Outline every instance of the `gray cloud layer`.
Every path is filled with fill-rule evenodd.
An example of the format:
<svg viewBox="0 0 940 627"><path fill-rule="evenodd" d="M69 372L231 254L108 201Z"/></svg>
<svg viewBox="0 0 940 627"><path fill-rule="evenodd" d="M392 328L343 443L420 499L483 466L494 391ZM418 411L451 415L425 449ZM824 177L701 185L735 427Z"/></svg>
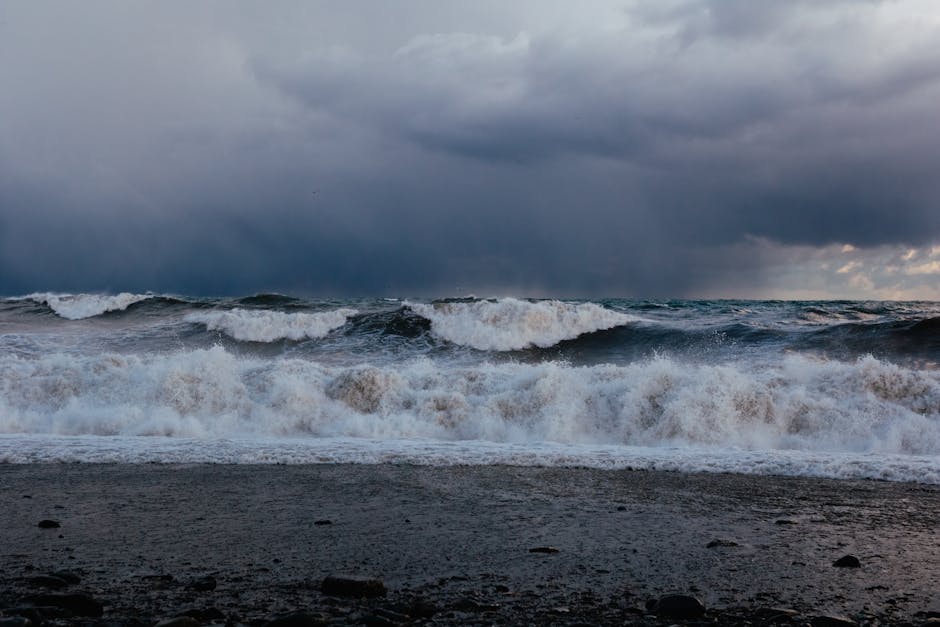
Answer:
<svg viewBox="0 0 940 627"><path fill-rule="evenodd" d="M469 3L457 7L416 0L397 4L280 5L277 11L254 5L167 3L5 4L0 10L0 291L142 289L211 293L275 289L319 293L452 293L458 289L556 294L687 295L767 295L768 284L790 291L813 275L819 293L934 295L931 272L841 272L842 243L853 244L862 269L940 240L939 186L934 171L940 152L935 103L940 102L940 18L930 2L790 2L675 0L651 3L598 2L578 11L569 3Z"/></svg>

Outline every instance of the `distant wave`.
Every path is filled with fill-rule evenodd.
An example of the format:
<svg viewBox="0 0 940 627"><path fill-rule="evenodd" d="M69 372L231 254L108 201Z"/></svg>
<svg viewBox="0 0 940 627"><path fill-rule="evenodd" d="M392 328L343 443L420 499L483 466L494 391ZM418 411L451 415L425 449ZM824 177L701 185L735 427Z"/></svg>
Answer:
<svg viewBox="0 0 940 627"><path fill-rule="evenodd" d="M239 341L260 342L272 342L284 339L297 340L322 338L332 331L344 325L349 317L359 313L355 310L343 308L324 312L306 313L289 313L267 310L255 310L237 308L230 310L219 310L196 312L186 315L184 320L188 322L204 324L208 330L219 330Z"/></svg>
<svg viewBox="0 0 940 627"><path fill-rule="evenodd" d="M71 320L84 319L101 315L108 312L126 310L130 305L155 297L151 294L134 294L125 292L116 295L74 294L36 293L23 297L38 303L48 305L58 316Z"/></svg>
<svg viewBox="0 0 940 627"><path fill-rule="evenodd" d="M243 305L269 307L288 307L298 305L302 305L303 301L298 298L281 294L273 293L261 293L250 296L238 298L237 302Z"/></svg>
<svg viewBox="0 0 940 627"><path fill-rule="evenodd" d="M482 350L511 351L534 347L546 348L581 335L611 328L639 320L639 318L614 311L593 303L568 303L554 300L532 302L510 298L495 301L443 302L428 304L407 302L406 306L417 314L430 321L432 334L450 342Z"/></svg>
<svg viewBox="0 0 940 627"><path fill-rule="evenodd" d="M426 359L388 366L330 367L306 360L241 358L217 348L164 355L49 355L36 359L0 356L0 433L123 436L222 437L352 437L531 444L542 442L573 444L687 447L709 447L717 449L822 451L892 455L940 455L940 371L913 370L868 357L850 363L789 356L776 366L695 365L659 357L625 366L602 365L575 367L556 362L484 364L446 367Z"/></svg>

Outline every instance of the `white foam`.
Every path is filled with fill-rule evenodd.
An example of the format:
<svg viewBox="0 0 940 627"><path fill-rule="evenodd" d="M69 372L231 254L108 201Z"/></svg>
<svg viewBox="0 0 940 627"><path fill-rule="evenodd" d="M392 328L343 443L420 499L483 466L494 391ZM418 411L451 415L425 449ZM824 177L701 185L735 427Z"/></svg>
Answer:
<svg viewBox="0 0 940 627"><path fill-rule="evenodd" d="M37 359L0 355L0 433L40 436L158 436L211 440L291 437L306 442L336 437L445 442L483 442L518 445L522 451L542 445L673 448L681 450L804 452L822 460L833 453L869 456L869 467L877 466L877 456L940 456L940 372L899 367L870 357L847 363L792 356L775 365L697 365L661 358L625 366L572 367L561 363L446 365L424 360L390 366L330 367L304 360L241 358L219 348L160 355L47 355Z"/></svg>
<svg viewBox="0 0 940 627"><path fill-rule="evenodd" d="M219 330L239 341L271 342L283 339L300 340L307 338L316 339L324 337L330 332L344 325L349 317L358 314L357 310L344 308L322 312L308 313L289 313L267 310L251 310L237 308L233 310L197 312L186 315L184 321L205 324L208 330Z"/></svg>
<svg viewBox="0 0 940 627"><path fill-rule="evenodd" d="M417 314L431 321L433 334L450 342L483 350L510 351L533 347L550 347L561 341L575 338L583 334L611 328L639 320L635 317L608 309L593 303L569 303L558 301L540 301L532 302L510 298L494 301L452 302L430 304L406 302L407 306Z"/></svg>
<svg viewBox="0 0 940 627"><path fill-rule="evenodd" d="M211 463L234 464L407 464L431 466L490 465L553 467L579 467L612 470L620 469L818 477L841 479L867 479L940 484L940 459L936 456L884 455L828 452L765 450L750 451L697 448L617 446L547 443L517 444L477 441L391 440L335 437L313 438L164 438L121 436L48 436L0 434L0 463Z"/></svg>
<svg viewBox="0 0 940 627"><path fill-rule="evenodd" d="M75 294L35 293L23 298L47 305L59 316L70 320L84 319L100 315L107 312L124 310L131 305L153 297L153 294L135 294L125 292L115 295Z"/></svg>

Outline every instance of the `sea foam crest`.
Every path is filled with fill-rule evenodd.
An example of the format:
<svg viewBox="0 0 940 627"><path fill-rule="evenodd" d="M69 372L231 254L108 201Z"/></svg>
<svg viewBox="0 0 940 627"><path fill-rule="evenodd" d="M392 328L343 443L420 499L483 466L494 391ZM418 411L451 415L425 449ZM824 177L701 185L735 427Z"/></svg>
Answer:
<svg viewBox="0 0 940 627"><path fill-rule="evenodd" d="M116 295L76 294L36 293L23 297L48 306L60 317L72 320L84 319L96 316L112 311L121 311L133 304L152 298L153 294L136 294L124 292Z"/></svg>
<svg viewBox="0 0 940 627"><path fill-rule="evenodd" d="M510 298L494 301L452 302L428 304L407 302L407 306L414 312L430 321L432 334L450 342L482 350L510 351L534 347L550 347L561 341L575 338L583 334L604 330L639 320L639 318L611 310L593 303L568 303L554 300L532 302Z"/></svg>
<svg viewBox="0 0 940 627"><path fill-rule="evenodd" d="M119 436L360 438L511 443L526 446L542 443L753 450L827 451L860 454L940 456L940 373L932 370L912 370L867 357L854 362L824 361L792 355L776 366L697 365L663 358L623 366L603 365L575 367L555 362L444 366L426 359L390 366L332 367L304 360L240 358L218 347L207 350L147 356L112 354L88 356L57 354L31 359L0 355L0 433Z"/></svg>
<svg viewBox="0 0 940 627"><path fill-rule="evenodd" d="M283 339L300 340L308 338L315 339L324 337L330 332L344 325L349 317L358 314L357 310L344 308L322 312L308 313L289 313L267 310L253 310L237 308L232 310L218 311L196 312L186 315L184 320L188 322L204 324L208 330L219 330L239 341L262 342L271 342Z"/></svg>

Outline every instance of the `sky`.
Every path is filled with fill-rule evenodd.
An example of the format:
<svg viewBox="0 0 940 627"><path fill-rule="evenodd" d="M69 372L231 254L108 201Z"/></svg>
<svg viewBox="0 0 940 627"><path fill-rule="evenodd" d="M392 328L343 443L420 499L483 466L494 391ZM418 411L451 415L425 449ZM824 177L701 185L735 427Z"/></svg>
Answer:
<svg viewBox="0 0 940 627"><path fill-rule="evenodd" d="M311 295L488 295L682 298L813 298L940 299L940 4L932 0L806 0L506 1L182 2L5 0L0 6L0 293L147 291L219 295L272 291Z"/></svg>

